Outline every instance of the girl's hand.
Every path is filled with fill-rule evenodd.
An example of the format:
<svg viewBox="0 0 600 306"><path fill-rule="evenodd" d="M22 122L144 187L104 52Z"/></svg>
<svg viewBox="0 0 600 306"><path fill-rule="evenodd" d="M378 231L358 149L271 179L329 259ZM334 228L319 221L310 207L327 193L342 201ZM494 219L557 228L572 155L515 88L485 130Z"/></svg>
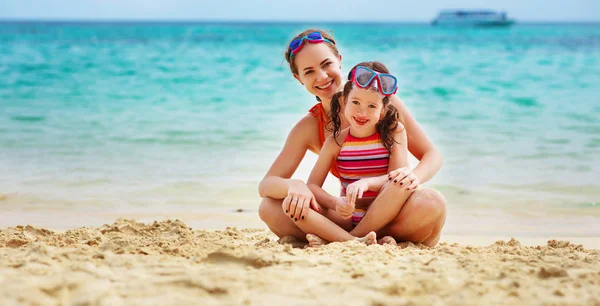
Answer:
<svg viewBox="0 0 600 306"><path fill-rule="evenodd" d="M368 190L369 186L368 182L364 179L360 179L360 180L348 185L346 189L346 195L348 199L348 203L353 207L355 206L357 197L358 199L362 198L364 192Z"/></svg>
<svg viewBox="0 0 600 306"><path fill-rule="evenodd" d="M404 167L394 170L389 173L388 178L393 184L404 187L408 190L413 190L417 188L420 183L420 179L416 176L412 170L406 167Z"/></svg>
<svg viewBox="0 0 600 306"><path fill-rule="evenodd" d="M346 219L346 220L351 218L354 211L354 206L349 204L348 199L347 197L338 197L336 203L336 211L341 218Z"/></svg>
<svg viewBox="0 0 600 306"><path fill-rule="evenodd" d="M306 218L309 209L312 208L316 211L319 211L319 207L313 194L305 183L301 181L292 181L288 189L288 194L284 200L283 199L282 208L285 214L295 221Z"/></svg>

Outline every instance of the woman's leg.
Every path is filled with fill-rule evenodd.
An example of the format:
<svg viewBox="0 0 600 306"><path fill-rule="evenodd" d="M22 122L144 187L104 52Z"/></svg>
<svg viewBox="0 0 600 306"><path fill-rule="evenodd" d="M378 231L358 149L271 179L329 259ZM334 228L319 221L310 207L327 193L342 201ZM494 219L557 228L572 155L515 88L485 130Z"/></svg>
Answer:
<svg viewBox="0 0 600 306"><path fill-rule="evenodd" d="M272 232L279 237L292 236L302 241L306 241L306 234L292 221L290 217L283 212L282 205L283 200L277 200L266 196L261 202L259 209L259 216L267 225Z"/></svg>
<svg viewBox="0 0 600 306"><path fill-rule="evenodd" d="M388 224L376 233L381 237L390 235L399 241L409 241L417 243L422 243L428 246L434 246L439 242L441 230L445 222L446 216L446 201L441 193L433 189L427 188L415 190L404 204L398 215Z"/></svg>

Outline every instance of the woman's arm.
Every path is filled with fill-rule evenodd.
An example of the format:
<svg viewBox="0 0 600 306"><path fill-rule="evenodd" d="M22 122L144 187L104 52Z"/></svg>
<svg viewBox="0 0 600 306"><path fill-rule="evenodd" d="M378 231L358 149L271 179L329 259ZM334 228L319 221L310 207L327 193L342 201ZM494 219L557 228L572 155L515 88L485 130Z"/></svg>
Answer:
<svg viewBox="0 0 600 306"><path fill-rule="evenodd" d="M413 173L417 176L421 183L427 182L429 180L434 176L441 167L443 163L443 158L440 152L438 151L414 118L410 113L408 109L402 101L395 95L391 97L392 104L400 111L406 129L406 133L408 149L414 157L418 159L419 161L418 165L413 169Z"/></svg>
<svg viewBox="0 0 600 306"><path fill-rule="evenodd" d="M323 184L326 178L332 163L339 153L340 149L332 135L327 138L324 143L316 163L312 170L308 180L307 185L314 195L319 204L329 209L336 209L336 201L340 198L330 195L329 193L322 189Z"/></svg>
<svg viewBox="0 0 600 306"><path fill-rule="evenodd" d="M311 136L318 135L318 125L314 117L307 115L296 124L289 134L282 150L262 180L259 185L259 193L261 197L270 197L276 199L283 199L287 197L291 187L302 188L302 185L307 186L300 180L294 179L290 179L304 157L311 143Z"/></svg>

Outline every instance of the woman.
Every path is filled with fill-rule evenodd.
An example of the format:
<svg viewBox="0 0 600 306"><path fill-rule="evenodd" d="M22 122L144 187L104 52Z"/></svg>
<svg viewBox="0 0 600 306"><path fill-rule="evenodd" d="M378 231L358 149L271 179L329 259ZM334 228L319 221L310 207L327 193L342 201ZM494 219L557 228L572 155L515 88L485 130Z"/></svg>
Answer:
<svg viewBox="0 0 600 306"><path fill-rule="evenodd" d="M331 98L342 89L341 56L332 37L321 30L306 30L295 37L289 45L285 56L294 77L310 93L316 96L319 101L294 127L289 134L282 150L259 185L259 193L263 198L259 210L260 217L278 237L292 236L304 241L306 236L296 223L306 221L302 218L309 207L335 222L334 212L318 204L318 200L303 181L290 179L308 150L319 154L324 141L332 132L329 126L331 119L328 115L331 109ZM446 217L445 199L440 193L432 189L416 188L421 184L431 179L442 165L442 157L404 105L395 94L390 99L393 106L402 114L407 137L409 152L419 160L419 164L413 169L403 168L395 170L396 183L385 186L377 199L390 205L401 207L400 212L395 215L384 215L368 212L352 233L355 237L362 237L374 230L378 237L390 236L399 241L408 241L433 246L437 244ZM337 176L336 165L332 165L331 173ZM342 122L342 128L348 127L348 122Z"/></svg>

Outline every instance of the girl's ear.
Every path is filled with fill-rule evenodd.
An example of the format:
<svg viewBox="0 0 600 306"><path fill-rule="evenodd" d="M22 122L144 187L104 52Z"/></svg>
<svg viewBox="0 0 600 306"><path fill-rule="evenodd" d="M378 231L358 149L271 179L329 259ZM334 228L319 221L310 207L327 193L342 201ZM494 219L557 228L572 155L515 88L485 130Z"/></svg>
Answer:
<svg viewBox="0 0 600 306"><path fill-rule="evenodd" d="M385 118L386 115L388 110L388 107L384 106L381 110L380 112L379 121L380 121Z"/></svg>

